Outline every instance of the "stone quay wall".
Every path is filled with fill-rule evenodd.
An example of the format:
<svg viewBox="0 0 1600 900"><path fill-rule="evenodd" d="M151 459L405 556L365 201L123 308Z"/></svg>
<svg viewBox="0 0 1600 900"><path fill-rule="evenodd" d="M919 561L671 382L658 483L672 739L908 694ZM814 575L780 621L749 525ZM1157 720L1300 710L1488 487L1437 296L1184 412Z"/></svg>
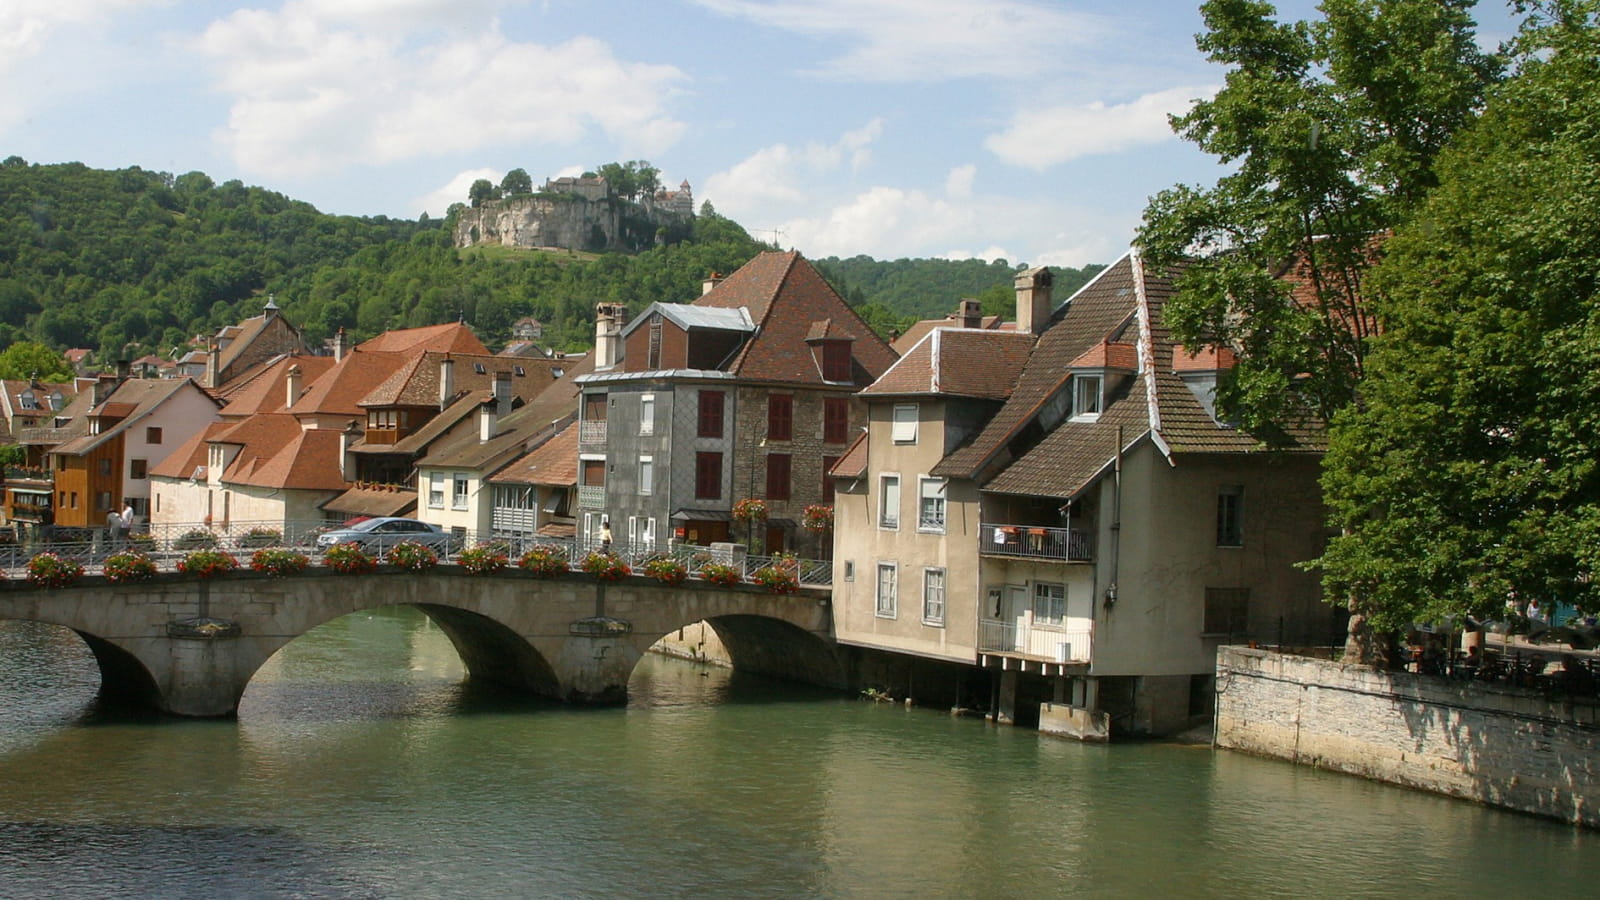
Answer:
<svg viewBox="0 0 1600 900"><path fill-rule="evenodd" d="M1282 759L1593 827L1600 827L1600 706L1591 700L1549 699L1536 691L1397 672L1241 647L1219 648L1217 674L1216 743L1219 747Z"/></svg>

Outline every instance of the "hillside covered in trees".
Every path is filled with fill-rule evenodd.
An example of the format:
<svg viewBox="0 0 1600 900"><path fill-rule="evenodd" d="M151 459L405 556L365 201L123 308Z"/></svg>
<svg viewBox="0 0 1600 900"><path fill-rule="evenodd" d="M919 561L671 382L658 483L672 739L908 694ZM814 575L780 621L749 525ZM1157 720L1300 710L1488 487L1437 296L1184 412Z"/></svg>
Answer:
<svg viewBox="0 0 1600 900"><path fill-rule="evenodd" d="M33 164L13 156L0 164L0 348L19 340L93 349L102 360L153 353L166 356L195 336L257 314L269 294L315 345L343 327L359 340L389 329L464 319L493 347L503 343L514 320L531 314L545 323L547 343L572 350L592 340L593 307L599 301L620 302L637 311L653 301L682 302L696 297L706 273L732 271L765 248L740 226L704 205L688 237L632 256L452 248L449 221L327 215L276 192L231 181L219 185L199 171L177 176L140 169L98 170L78 164ZM818 261L823 271L874 327L886 332L920 318L946 314L965 296L984 296L995 313L1009 308L1013 268L1003 262L923 260L878 261L859 257ZM1088 274L1066 270L1057 279L1061 297Z"/></svg>

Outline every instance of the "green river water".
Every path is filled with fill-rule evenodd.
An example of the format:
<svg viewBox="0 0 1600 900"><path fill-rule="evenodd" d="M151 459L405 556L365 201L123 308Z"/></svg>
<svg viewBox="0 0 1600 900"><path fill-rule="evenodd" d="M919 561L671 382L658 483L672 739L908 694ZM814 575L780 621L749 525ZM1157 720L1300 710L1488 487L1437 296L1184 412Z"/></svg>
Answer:
<svg viewBox="0 0 1600 900"><path fill-rule="evenodd" d="M441 897L1565 897L1600 896L1600 835L1466 803L1205 748L1167 744L1080 745L927 709L904 709L650 656L638 667L626 708L575 709L472 691L449 641L414 610L395 609L339 619L290 644L254 678L235 721L127 719L96 707L97 668L71 631L0 621L0 897Z"/></svg>

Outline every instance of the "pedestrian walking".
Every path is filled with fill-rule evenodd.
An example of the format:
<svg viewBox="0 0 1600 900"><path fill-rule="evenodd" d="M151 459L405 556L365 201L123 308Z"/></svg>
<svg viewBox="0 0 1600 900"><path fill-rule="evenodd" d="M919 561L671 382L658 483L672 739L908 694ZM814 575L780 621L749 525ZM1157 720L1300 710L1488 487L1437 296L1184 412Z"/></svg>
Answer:
<svg viewBox="0 0 1600 900"><path fill-rule="evenodd" d="M121 546L128 546L131 542L131 532L136 515L130 501L124 505L120 515L120 529L119 538Z"/></svg>
<svg viewBox="0 0 1600 900"><path fill-rule="evenodd" d="M113 509L108 512L106 520L106 543L109 549L115 549L122 534L122 518L117 510Z"/></svg>

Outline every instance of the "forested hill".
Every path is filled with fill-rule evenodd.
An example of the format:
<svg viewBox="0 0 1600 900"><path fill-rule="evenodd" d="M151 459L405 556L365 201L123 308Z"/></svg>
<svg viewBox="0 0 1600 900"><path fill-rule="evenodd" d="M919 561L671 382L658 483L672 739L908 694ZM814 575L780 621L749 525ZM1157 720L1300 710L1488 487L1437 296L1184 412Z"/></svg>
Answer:
<svg viewBox="0 0 1600 900"><path fill-rule="evenodd" d="M391 329L463 319L493 348L505 342L512 321L531 314L546 324L546 342L571 350L592 341L593 308L598 301L621 302L636 311L655 301L692 300L707 272L731 272L765 247L736 223L704 208L688 240L630 256L452 248L447 221L328 215L276 192L231 181L218 185L201 172L175 176L141 169L97 170L75 163L42 165L12 157L0 163L0 348L18 340L37 340L56 348L88 347L103 360L153 353L165 355L200 334L257 314L269 294L314 345L344 326L357 340ZM1008 311L1013 268L1003 263L902 260L884 263L860 257L818 262L831 281L881 331L952 311L961 296L986 296L991 312ZM1076 272L1058 274L1058 295L1074 285Z"/></svg>

